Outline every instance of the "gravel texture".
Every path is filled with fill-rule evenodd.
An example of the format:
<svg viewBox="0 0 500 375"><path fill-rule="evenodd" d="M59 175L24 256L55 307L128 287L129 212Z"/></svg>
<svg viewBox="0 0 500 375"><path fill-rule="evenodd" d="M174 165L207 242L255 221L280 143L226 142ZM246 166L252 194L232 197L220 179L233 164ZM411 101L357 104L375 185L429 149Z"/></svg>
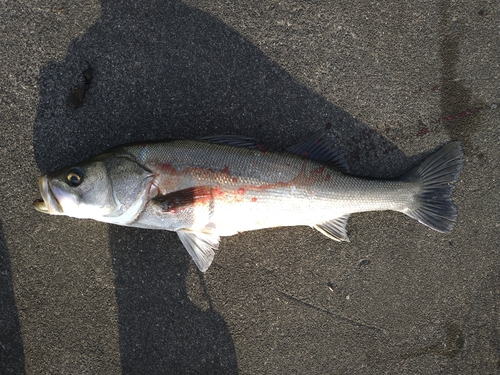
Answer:
<svg viewBox="0 0 500 375"><path fill-rule="evenodd" d="M457 1L448 0L371 2L366 0L314 1L220 1L42 0L19 1L1 0L0 5L0 374L165 374L169 373L312 374L499 374L500 362L500 199L499 195L500 9L499 0ZM458 226L449 234L439 234L400 214L385 212L352 215L349 225L350 243L338 244L309 228L301 227L254 231L223 239L211 269L201 276L174 233L134 229L37 213L31 203L39 197L37 178L41 173L80 161L111 146L134 141L222 134L242 134L277 148L295 144L328 124L355 174L374 177L395 177L410 169L433 150L450 140L462 140L467 161L453 196L459 210Z"/></svg>

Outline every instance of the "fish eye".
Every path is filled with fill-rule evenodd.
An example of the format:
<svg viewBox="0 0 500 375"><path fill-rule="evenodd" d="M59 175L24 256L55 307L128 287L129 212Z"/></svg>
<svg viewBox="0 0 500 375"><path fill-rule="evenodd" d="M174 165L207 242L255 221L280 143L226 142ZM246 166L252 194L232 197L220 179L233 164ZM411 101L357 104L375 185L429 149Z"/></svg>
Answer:
<svg viewBox="0 0 500 375"><path fill-rule="evenodd" d="M78 186L79 185L83 182L83 174L79 169L75 168L72 168L68 173L66 177L66 181L69 186L74 187Z"/></svg>

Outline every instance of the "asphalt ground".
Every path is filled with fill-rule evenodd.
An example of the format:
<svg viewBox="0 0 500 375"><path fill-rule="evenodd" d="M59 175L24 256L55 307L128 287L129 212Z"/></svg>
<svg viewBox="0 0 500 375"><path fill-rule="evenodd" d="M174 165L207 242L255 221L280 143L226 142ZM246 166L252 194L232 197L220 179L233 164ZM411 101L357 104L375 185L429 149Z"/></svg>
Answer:
<svg viewBox="0 0 500 375"><path fill-rule="evenodd" d="M2 0L0 10L0 374L167 374L171 373L310 374L496 374L500 372L500 225L499 206L500 1L423 1L220 1L18 1ZM118 227L97 222L45 215L35 211L31 203L40 197L36 180L40 174L84 159L119 144L136 141L221 134L241 134L276 148L291 146L329 124L354 173L374 177L395 177L410 169L432 151L450 140L461 140L467 160L453 195L459 211L457 227L449 234L436 233L402 214L387 212L353 214L348 227L351 243L338 244L306 226L249 232L223 239L213 264L205 275L199 273L174 233Z"/></svg>

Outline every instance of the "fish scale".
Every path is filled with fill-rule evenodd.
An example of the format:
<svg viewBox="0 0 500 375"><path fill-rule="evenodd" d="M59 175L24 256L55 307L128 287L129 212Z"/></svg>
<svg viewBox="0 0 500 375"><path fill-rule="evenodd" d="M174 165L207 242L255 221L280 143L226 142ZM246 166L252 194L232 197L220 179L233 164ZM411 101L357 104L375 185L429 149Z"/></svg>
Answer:
<svg viewBox="0 0 500 375"><path fill-rule="evenodd" d="M197 222L197 229L201 229L213 222L221 235L228 235L243 231L259 229L267 227L298 225L313 225L349 213L385 209L400 210L406 207L415 187L415 182L368 180L345 175L316 162L297 156L284 153L274 153L189 141L179 141L171 145L167 155L162 148L155 145L146 153L141 151L141 147L134 146L126 151L142 157L141 162L155 172L162 169L165 160L169 160L169 168L159 179L158 186L165 194L193 186L219 186L224 194L214 198L214 214L210 219L205 206L201 205L197 209L189 212L197 218L186 218L191 224ZM179 174L184 177L174 186L168 182L161 184L165 180L170 181L173 175ZM160 222L155 225L149 219L147 224L163 229L167 223ZM170 189L164 189L162 185L167 185ZM244 190L244 194L239 193L240 188ZM137 224L141 225L140 217ZM263 215L268 219L262 220Z"/></svg>
<svg viewBox="0 0 500 375"><path fill-rule="evenodd" d="M285 151L272 151L264 149L248 139L231 136L194 140L176 140L164 142L146 143L118 147L85 162L42 176L40 180L41 200L34 203L39 212L93 219L127 226L175 231L201 271L206 271L211 264L221 236L233 235L244 231L283 226L309 225L336 241L348 241L346 226L350 214L357 212L388 210L399 211L440 232L449 232L456 222L457 210L451 199L453 186L463 166L463 153L459 142L450 142L425 160L421 165L399 179L381 180L356 177L347 173L340 151L331 148L331 140L320 132L304 142Z"/></svg>

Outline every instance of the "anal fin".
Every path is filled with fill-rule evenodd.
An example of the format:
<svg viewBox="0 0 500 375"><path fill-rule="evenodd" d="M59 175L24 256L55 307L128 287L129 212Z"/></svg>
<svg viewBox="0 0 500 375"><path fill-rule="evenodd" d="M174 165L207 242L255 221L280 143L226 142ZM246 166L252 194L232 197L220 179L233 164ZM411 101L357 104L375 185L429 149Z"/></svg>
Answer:
<svg viewBox="0 0 500 375"><path fill-rule="evenodd" d="M210 266L213 260L215 254L214 250L218 248L220 236L210 233L186 230L178 230L177 233L181 241L199 269L200 271L205 272Z"/></svg>
<svg viewBox="0 0 500 375"><path fill-rule="evenodd" d="M350 215L349 213L345 215L341 216L325 222L314 225L313 227L326 236L336 241L341 241L350 242L348 237L346 228Z"/></svg>

